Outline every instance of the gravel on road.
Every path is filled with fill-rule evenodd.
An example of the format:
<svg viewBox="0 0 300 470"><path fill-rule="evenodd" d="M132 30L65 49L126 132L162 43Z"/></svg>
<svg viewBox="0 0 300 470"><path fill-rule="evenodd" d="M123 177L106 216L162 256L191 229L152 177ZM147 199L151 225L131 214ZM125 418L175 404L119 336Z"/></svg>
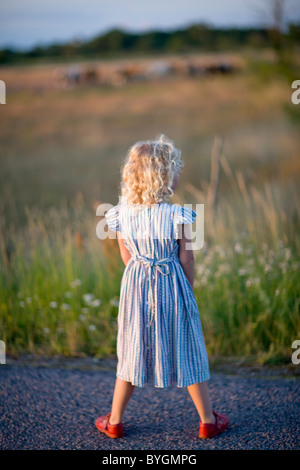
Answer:
<svg viewBox="0 0 300 470"><path fill-rule="evenodd" d="M214 409L229 416L230 427L221 435L209 440L200 440L198 436L199 418L186 388L177 388L175 384L165 389L155 388L151 383L142 388L136 388L125 412L123 422L125 430L125 437L121 439L111 439L97 430L94 424L95 419L100 415L107 414L110 410L115 377L115 370L87 370L37 366L27 367L15 365L0 365L0 448L10 450L33 449L148 450L230 450L284 450L299 449L300 439L300 398L298 377L236 375L213 372L209 385Z"/></svg>

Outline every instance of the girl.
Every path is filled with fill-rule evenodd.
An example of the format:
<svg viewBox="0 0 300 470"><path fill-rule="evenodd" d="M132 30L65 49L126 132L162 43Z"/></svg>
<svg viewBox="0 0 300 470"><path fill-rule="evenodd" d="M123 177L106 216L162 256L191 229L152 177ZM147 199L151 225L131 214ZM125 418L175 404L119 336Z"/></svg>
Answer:
<svg viewBox="0 0 300 470"><path fill-rule="evenodd" d="M126 266L121 281L118 321L117 351L118 361L114 394L110 413L97 419L96 428L112 438L123 437L124 433L122 417L127 404L136 386L143 387L146 382L153 381L155 387L167 387L174 381L178 387L187 387L200 418L199 429L199 438L208 438L223 432L228 426L228 418L212 410L208 391L207 382L210 377L208 360L198 308L193 291L194 275L194 263L193 252L186 246L190 239L189 226L198 214L190 208L172 205L167 202L173 195L179 180L179 174L183 164L180 150L175 148L172 141L162 135L151 141L138 142L130 148L122 169L121 194L119 204L110 209L105 216L110 230L117 232L121 256Z"/></svg>

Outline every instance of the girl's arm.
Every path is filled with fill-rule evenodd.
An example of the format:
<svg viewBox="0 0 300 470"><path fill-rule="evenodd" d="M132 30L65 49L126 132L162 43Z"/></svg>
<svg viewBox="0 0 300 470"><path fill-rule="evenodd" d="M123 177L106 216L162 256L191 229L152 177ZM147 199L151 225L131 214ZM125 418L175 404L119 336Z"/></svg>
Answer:
<svg viewBox="0 0 300 470"><path fill-rule="evenodd" d="M121 236L120 232L117 231L117 237L119 245L120 251L121 256L123 261L126 266L131 257L131 254L129 250L125 246L123 238Z"/></svg>
<svg viewBox="0 0 300 470"><path fill-rule="evenodd" d="M182 235L177 241L179 245L179 251L178 256L184 272L192 288L194 284L194 257L193 250L187 248L185 244L190 243L191 239L190 234L190 226L186 224L180 224L179 231Z"/></svg>

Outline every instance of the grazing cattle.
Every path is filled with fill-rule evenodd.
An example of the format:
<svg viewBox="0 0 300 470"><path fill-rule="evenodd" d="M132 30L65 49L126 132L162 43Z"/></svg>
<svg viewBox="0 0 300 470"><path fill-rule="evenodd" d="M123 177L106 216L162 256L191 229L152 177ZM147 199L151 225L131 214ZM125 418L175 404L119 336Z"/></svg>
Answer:
<svg viewBox="0 0 300 470"><path fill-rule="evenodd" d="M102 85L121 86L133 81L148 80L179 75L195 77L201 77L207 75L224 74L230 74L237 71L237 67L228 61L205 62L203 57L195 59L175 59L145 62L144 64L138 63L129 63L114 65L115 64L104 65L99 68L92 67L82 68L78 66L73 66L65 68L57 68L54 73L54 83L59 86L66 87L72 87L80 85L92 85L97 84Z"/></svg>
<svg viewBox="0 0 300 470"><path fill-rule="evenodd" d="M71 87L79 84L81 72L79 67L73 66L66 69L61 67L54 70L54 83L59 86L66 87Z"/></svg>
<svg viewBox="0 0 300 470"><path fill-rule="evenodd" d="M220 62L222 63L220 63L212 64L208 65L206 69L208 74L227 74L232 73L236 70L234 65L227 63Z"/></svg>
<svg viewBox="0 0 300 470"><path fill-rule="evenodd" d="M83 70L80 79L81 83L93 84L97 83L97 82L99 78L96 69L92 68L88 68L88 69Z"/></svg>

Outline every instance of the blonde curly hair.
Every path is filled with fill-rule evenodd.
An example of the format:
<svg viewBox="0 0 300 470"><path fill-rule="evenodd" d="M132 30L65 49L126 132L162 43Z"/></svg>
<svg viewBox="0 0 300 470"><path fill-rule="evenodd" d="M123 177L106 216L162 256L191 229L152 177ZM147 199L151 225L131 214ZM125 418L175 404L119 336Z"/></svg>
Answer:
<svg viewBox="0 0 300 470"><path fill-rule="evenodd" d="M126 158L122 166L121 173L121 200L129 205L140 204L147 205L164 202L167 202L174 193L173 189L171 188L176 174L179 173L184 164L181 158L181 151L174 146L173 141L167 138L164 134L160 134L153 140L141 141L137 142L129 148Z"/></svg>

